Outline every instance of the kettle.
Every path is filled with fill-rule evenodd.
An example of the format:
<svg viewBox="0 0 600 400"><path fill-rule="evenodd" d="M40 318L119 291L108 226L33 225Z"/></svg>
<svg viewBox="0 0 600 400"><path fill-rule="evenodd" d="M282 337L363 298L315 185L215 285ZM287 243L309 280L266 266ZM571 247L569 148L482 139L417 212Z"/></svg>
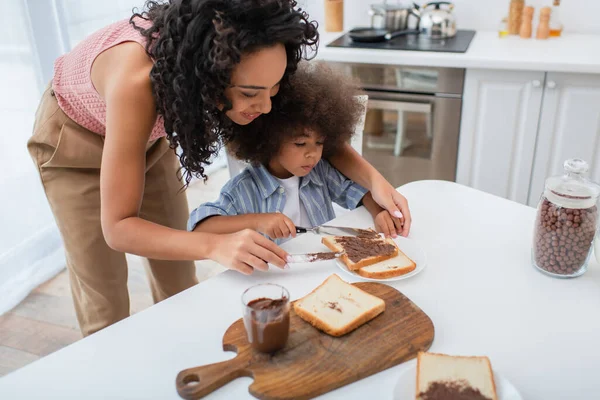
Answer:
<svg viewBox="0 0 600 400"><path fill-rule="evenodd" d="M456 25L455 16L452 11L454 6L451 2L440 1L438 2L433 2L422 5L420 9L421 13L420 24L420 33L428 37L436 39L449 38L455 36L456 32ZM442 5L448 5L448 7L443 9L439 7Z"/></svg>

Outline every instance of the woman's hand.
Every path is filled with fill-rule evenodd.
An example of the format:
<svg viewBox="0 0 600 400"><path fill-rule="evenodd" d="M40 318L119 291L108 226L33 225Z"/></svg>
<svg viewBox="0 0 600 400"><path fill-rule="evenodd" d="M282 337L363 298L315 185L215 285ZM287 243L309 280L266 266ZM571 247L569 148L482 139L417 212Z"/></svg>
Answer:
<svg viewBox="0 0 600 400"><path fill-rule="evenodd" d="M257 232L250 229L246 229L235 233L229 234L215 235L214 244L210 253L209 258L230 269L232 269L247 275L251 274L256 269L263 271L268 270L267 262L285 270L287 266L286 261L288 254L282 249L274 243Z"/></svg>
<svg viewBox="0 0 600 400"><path fill-rule="evenodd" d="M374 221L376 231L383 233L387 237L397 238L397 232L399 233L403 231L403 219L398 218L391 216L387 210L383 210L375 216Z"/></svg>
<svg viewBox="0 0 600 400"><path fill-rule="evenodd" d="M365 188L369 189L375 202L385 209L393 216L404 219L401 235L406 237L409 233L411 222L411 217L406 198L397 192L377 170L353 149L348 142L338 150L330 159L331 163L341 172L346 176Z"/></svg>
<svg viewBox="0 0 600 400"><path fill-rule="evenodd" d="M402 221L402 228L401 235L407 237L409 233L411 224L411 216L408 204L407 199L391 186L391 184L381 176L381 177L374 180L371 185L371 194L376 203L377 203L391 214Z"/></svg>

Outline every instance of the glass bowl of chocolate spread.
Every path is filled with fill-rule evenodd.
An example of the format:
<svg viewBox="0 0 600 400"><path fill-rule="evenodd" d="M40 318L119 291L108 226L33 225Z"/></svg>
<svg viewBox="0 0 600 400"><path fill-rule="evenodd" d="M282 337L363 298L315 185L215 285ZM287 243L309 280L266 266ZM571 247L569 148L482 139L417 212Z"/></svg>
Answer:
<svg viewBox="0 0 600 400"><path fill-rule="evenodd" d="M255 350L264 353L273 353L283 348L287 342L289 334L290 318L290 298L289 293L285 287L276 284L268 283L253 286L244 291L242 295L243 311L243 319L247 335L248 341Z"/></svg>

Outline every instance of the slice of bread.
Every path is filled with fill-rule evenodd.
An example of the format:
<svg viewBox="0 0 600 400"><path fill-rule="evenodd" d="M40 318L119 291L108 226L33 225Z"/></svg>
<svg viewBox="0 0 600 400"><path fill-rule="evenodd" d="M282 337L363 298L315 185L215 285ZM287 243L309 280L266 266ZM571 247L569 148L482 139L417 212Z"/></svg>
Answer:
<svg viewBox="0 0 600 400"><path fill-rule="evenodd" d="M322 238L322 243L334 252L345 252L339 257L349 269L353 271L397 256L399 250L395 243L392 239L379 236L373 237L347 236L326 236ZM357 248L364 254L358 257L354 254Z"/></svg>
<svg viewBox="0 0 600 400"><path fill-rule="evenodd" d="M488 357L482 356L478 357L456 356L424 352L419 352L417 357L416 400L441 400L440 391L454 390L458 393L469 394L470 398L477 398L477 390L485 398L492 400L498 400L491 364ZM437 391L435 386L444 385L447 389Z"/></svg>
<svg viewBox="0 0 600 400"><path fill-rule="evenodd" d="M403 275L413 271L416 267L416 263L400 250L398 250L398 255L393 258L379 262L375 264L358 269L356 272L363 277L375 279L385 279Z"/></svg>
<svg viewBox="0 0 600 400"><path fill-rule="evenodd" d="M362 290L344 281L336 274L332 274L319 286L306 296L295 301L293 305L296 314L319 330L336 337L344 335L354 330L377 316L385 310L385 302L381 299Z"/></svg>

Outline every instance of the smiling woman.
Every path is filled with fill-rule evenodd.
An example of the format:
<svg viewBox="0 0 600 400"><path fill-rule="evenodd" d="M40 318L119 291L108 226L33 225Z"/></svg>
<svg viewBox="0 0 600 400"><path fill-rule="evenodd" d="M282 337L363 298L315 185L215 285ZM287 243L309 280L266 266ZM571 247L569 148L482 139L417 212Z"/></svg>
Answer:
<svg viewBox="0 0 600 400"><path fill-rule="evenodd" d="M281 44L275 45L258 51L242 58L241 62L233 69L231 77L231 85L225 90L225 94L231 103L231 109L225 113L233 122L239 125L247 125L262 114L268 114L271 110L271 98L277 94L286 68L285 46Z"/></svg>
<svg viewBox="0 0 600 400"><path fill-rule="evenodd" d="M41 99L28 149L38 169L44 189L64 242L74 303L83 334L87 335L130 315L125 252L149 258L149 275L154 301L160 301L196 284L193 260L210 259L245 274L267 269L268 263L284 268L287 253L255 231L249 230L222 235L185 231L188 214L187 199L181 189L193 176L206 177L204 169L223 141L228 141L259 116L271 111L271 98L289 86L289 78L310 49L315 50L318 40L317 27L293 0L173 0L165 2L148 1L144 11L100 29L55 61L54 75ZM406 217L406 234L411 221L405 201L373 168L347 146L336 155L336 164L342 172L372 190L374 198L393 212L400 206ZM184 183L177 174L180 167L184 168ZM181 147L179 156L172 150Z"/></svg>

